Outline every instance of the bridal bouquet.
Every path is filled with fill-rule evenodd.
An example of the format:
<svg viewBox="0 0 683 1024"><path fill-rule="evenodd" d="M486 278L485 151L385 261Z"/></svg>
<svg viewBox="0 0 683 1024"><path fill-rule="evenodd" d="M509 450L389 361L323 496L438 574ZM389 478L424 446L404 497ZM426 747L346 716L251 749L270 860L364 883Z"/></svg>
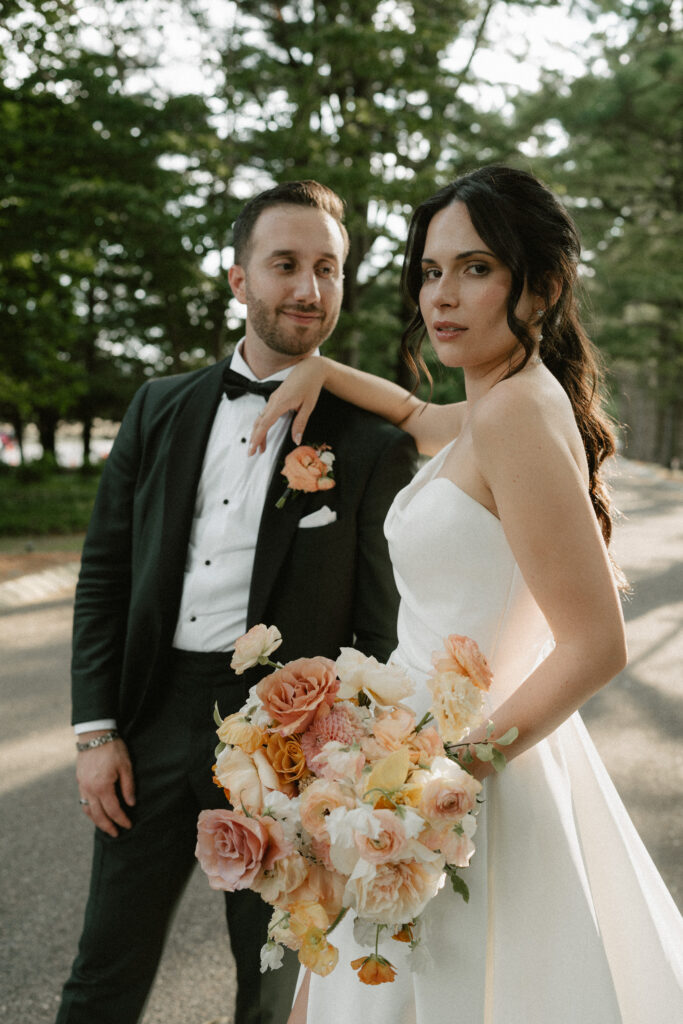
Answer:
<svg viewBox="0 0 683 1024"><path fill-rule="evenodd" d="M398 665L381 663L351 648L343 648L336 662L323 657L303 658L281 665L270 658L282 641L278 629L258 624L237 641L232 666L237 674L260 663L275 669L252 688L242 710L223 719L215 709L219 741L213 780L223 789L233 809L203 811L199 816L196 855L213 888L231 891L250 887L274 908L262 954L261 970L280 966L285 946L297 951L300 963L323 976L333 971L339 956L328 935L349 909L355 914L354 935L361 944L374 943L374 950L351 964L368 985L394 980L395 968L377 951L381 931L410 944L415 967L427 953L420 949L420 914L449 877L456 892L469 899L468 889L457 870L467 867L474 852L477 800L482 785L460 764L467 761L468 746L460 742L481 719L491 674L476 644L466 637L450 636L433 659L434 669L429 681L433 707L418 723L411 709L398 703L413 692L412 682ZM502 768L506 759L490 740L491 727L486 742L475 745L477 756ZM516 729L496 740L497 747L513 741ZM457 760L456 747L464 747L466 753Z"/></svg>

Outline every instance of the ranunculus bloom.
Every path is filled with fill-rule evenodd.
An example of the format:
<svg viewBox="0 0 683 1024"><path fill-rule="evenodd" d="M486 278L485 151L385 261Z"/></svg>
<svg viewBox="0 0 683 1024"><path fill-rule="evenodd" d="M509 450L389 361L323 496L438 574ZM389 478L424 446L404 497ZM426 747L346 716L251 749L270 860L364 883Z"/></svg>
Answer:
<svg viewBox="0 0 683 1024"><path fill-rule="evenodd" d="M437 673L453 672L467 676L475 686L485 691L489 690L493 677L486 659L475 641L469 637L457 635L450 635L444 641L444 652L434 652L432 661Z"/></svg>
<svg viewBox="0 0 683 1024"><path fill-rule="evenodd" d="M410 861L372 865L360 860L357 867L347 883L344 894L344 904L353 907L358 916L376 923L401 924L418 916L442 884L442 862L438 864ZM370 870L359 871L361 865Z"/></svg>
<svg viewBox="0 0 683 1024"><path fill-rule="evenodd" d="M231 662L231 667L237 674L241 674L247 669L255 666L260 663L266 663L260 660L265 659L282 644L282 638L278 629L274 626L267 627L263 624L256 624L247 633L237 639L233 656Z"/></svg>
<svg viewBox="0 0 683 1024"><path fill-rule="evenodd" d="M375 985L387 982L393 982L396 972L390 962L377 954L371 954L370 956L358 958L350 963L353 970L358 971L359 980L364 983L370 985Z"/></svg>
<svg viewBox="0 0 683 1024"><path fill-rule="evenodd" d="M361 856L367 861L377 864L397 860L405 849L407 845L407 838L404 826L397 814L390 810L373 810L373 816L378 820L380 827L377 837L357 832L354 835L356 846Z"/></svg>
<svg viewBox="0 0 683 1024"><path fill-rule="evenodd" d="M420 732L409 737L409 746L412 752L416 753L418 762L430 764L434 757L440 756L444 756L444 749L442 740L437 729L433 726L428 726L421 729Z"/></svg>
<svg viewBox="0 0 683 1024"><path fill-rule="evenodd" d="M365 730L361 721L353 707L346 703L336 703L328 714L313 721L301 738L301 743L308 765L316 774L320 774L315 765L315 758L325 744L331 741L336 741L348 747L365 736Z"/></svg>
<svg viewBox="0 0 683 1024"><path fill-rule="evenodd" d="M302 885L309 873L309 861L295 850L287 856L283 857L275 862L272 868L259 874L251 884L251 888L258 892L266 902L272 905L284 903L289 895Z"/></svg>
<svg viewBox="0 0 683 1024"><path fill-rule="evenodd" d="M376 717L372 723L372 731L377 742L389 752L399 749L408 739L415 727L415 714L407 708L398 707L390 711L385 711Z"/></svg>
<svg viewBox="0 0 683 1024"><path fill-rule="evenodd" d="M340 698L351 698L362 690L379 705L393 705L414 692L414 685L403 669L395 663L383 664L373 657L367 657L355 649L341 647L341 653L336 662L336 670L341 682L339 693Z"/></svg>
<svg viewBox="0 0 683 1024"><path fill-rule="evenodd" d="M454 672L443 672L434 674L427 679L427 684L432 693L433 701L431 710L437 722L442 739L446 743L457 743L475 726L481 722L484 703L484 692L472 683L468 677Z"/></svg>
<svg viewBox="0 0 683 1024"><path fill-rule="evenodd" d="M267 791L262 782L256 765L252 757L239 747L226 747L218 756L215 769L216 780L224 789L234 807L243 806L250 814L259 814L263 807L264 798Z"/></svg>
<svg viewBox="0 0 683 1024"><path fill-rule="evenodd" d="M474 808L478 794L482 788L482 784L465 770L447 757L439 757L432 762L432 776L424 787L419 804L419 810L423 817L437 828L458 822Z"/></svg>
<svg viewBox="0 0 683 1024"><path fill-rule="evenodd" d="M298 659L288 663L281 669L275 671L260 682L254 689L264 707L279 726L279 732L284 736L303 731L308 727L317 715L328 712L334 701L339 686L333 662L328 658L317 657Z"/></svg>
<svg viewBox="0 0 683 1024"><path fill-rule="evenodd" d="M325 780L316 780L304 789L301 797L300 810L300 815L302 826L311 836L322 837L326 835L325 823L327 815L336 808L343 807L350 809L355 807L356 801L354 793L339 783Z"/></svg>
<svg viewBox="0 0 683 1024"><path fill-rule="evenodd" d="M278 733L272 733L268 739L266 747L267 756L274 770L287 783L294 783L307 774L307 768L306 759L300 743L296 739L282 736Z"/></svg>
<svg viewBox="0 0 683 1024"><path fill-rule="evenodd" d="M318 452L324 453L324 448L317 450L310 446L303 445L296 448L286 456L282 473L286 478L289 488L299 491L312 492L332 489L335 485L334 479L330 476L331 468L329 458L323 459Z"/></svg>
<svg viewBox="0 0 683 1024"><path fill-rule="evenodd" d="M272 819L249 817L231 810L207 810L200 813L198 820L198 837L195 854L207 876L211 887L230 892L250 887L261 870L270 870L279 859L293 853L293 847L285 841L281 826Z"/></svg>
<svg viewBox="0 0 683 1024"><path fill-rule="evenodd" d="M217 734L222 743L241 747L246 753L251 754L266 741L266 734L257 726L251 723L242 713L238 712L224 718L221 725L217 730Z"/></svg>
<svg viewBox="0 0 683 1024"><path fill-rule="evenodd" d="M475 846L471 838L465 834L458 834L451 828L439 830L429 829L421 834L420 841L431 850L442 852L447 864L462 868L467 867L475 851Z"/></svg>

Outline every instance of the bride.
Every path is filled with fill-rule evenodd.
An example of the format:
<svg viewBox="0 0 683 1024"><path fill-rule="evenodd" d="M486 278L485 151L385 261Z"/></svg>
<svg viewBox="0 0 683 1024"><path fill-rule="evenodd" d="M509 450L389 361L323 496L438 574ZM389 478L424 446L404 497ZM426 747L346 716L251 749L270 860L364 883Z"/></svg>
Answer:
<svg viewBox="0 0 683 1024"><path fill-rule="evenodd" d="M420 716L431 702L425 682L432 655L451 632L474 637L490 662L494 676L489 712L497 737L516 725L519 739L504 751L510 764L500 776L491 777L491 763L474 760L468 767L485 785L477 834L477 851L465 874L471 895L468 905L445 887L426 909L424 943L431 961L422 973L411 973L400 944L387 937L380 951L399 969L395 982L370 988L359 983L349 964L366 950L355 943L349 914L333 934L340 965L326 978L302 976L290 1024L334 1024L357 1019L379 1024L440 1024L455 1017L464 1024L655 1024L680 1018L683 934L679 915L633 826L575 710L625 666L626 651L617 572L608 555L611 521L599 465L614 451L613 434L600 406L596 357L578 319L574 292L579 254L576 228L554 196L529 173L492 165L463 176L418 207L411 222L402 282L415 310L402 344L411 363L423 365L419 351L425 332L443 366L464 370L466 402L442 406L425 403L392 383L322 358L303 361L274 394L253 430L252 452L265 448L267 430L279 416L294 409L293 438L298 444L321 388L382 415L412 434L420 451L433 457L394 501L385 525L401 601L395 657L417 682L413 707Z"/></svg>

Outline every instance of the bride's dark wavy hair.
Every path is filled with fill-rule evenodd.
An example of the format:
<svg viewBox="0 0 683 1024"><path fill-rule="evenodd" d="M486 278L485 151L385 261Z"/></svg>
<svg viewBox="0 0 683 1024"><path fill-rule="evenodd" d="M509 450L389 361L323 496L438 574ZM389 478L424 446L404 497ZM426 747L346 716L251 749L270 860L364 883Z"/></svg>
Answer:
<svg viewBox="0 0 683 1024"><path fill-rule="evenodd" d="M579 235L571 217L550 191L531 174L502 165L489 165L465 174L421 204L414 212L410 225L401 282L404 295L413 313L402 339L401 354L419 380L420 369L430 376L420 350L427 331L418 305L423 279L421 262L429 223L437 212L456 201L464 202L478 235L511 272L512 282L507 304L507 323L524 350L524 358L505 375L511 377L525 367L536 345L527 325L514 315L525 285L543 299L545 308L541 324L540 357L568 394L585 449L590 473L590 497L606 543L610 540L612 525L609 494L600 474L601 463L616 450L613 424L603 408L603 373L600 355L580 324L575 292L580 251Z"/></svg>

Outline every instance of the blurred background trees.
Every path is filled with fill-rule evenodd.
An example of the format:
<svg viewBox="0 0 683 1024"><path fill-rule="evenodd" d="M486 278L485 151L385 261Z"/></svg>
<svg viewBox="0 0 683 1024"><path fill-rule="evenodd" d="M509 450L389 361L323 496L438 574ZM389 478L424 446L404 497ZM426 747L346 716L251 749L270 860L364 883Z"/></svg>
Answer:
<svg viewBox="0 0 683 1024"><path fill-rule="evenodd" d="M397 284L406 225L412 206L464 169L499 159L532 169L562 195L579 223L586 246L584 276L594 338L605 354L614 382L615 410L628 426L629 453L669 465L680 457L683 368L680 284L675 248L681 221L681 17L674 4L655 0L574 3L575 18L593 17L579 51L546 63L537 53L535 19L568 9L568 0L435 0L425 5L393 0L295 0L289 3L218 0L32 0L3 2L0 48L0 421L10 423L20 440L25 423L36 423L44 450L52 452L58 422L82 422L87 453L93 418L119 419L136 386L147 376L180 371L223 357L241 334L240 312L227 289L231 223L245 198L281 179L317 177L346 197L351 244L342 319L327 348L337 357L406 382L396 354L404 316ZM510 58L539 69L531 84L508 83L495 62ZM459 398L459 380L436 378L436 399Z"/></svg>

